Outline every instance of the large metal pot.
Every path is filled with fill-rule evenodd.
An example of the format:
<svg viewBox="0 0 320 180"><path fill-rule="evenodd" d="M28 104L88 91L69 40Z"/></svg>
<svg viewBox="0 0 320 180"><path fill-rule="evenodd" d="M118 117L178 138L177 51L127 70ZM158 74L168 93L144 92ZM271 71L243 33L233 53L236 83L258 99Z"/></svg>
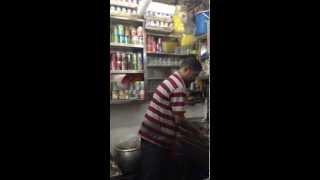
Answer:
<svg viewBox="0 0 320 180"><path fill-rule="evenodd" d="M116 162L121 170L123 174L128 174L135 173L137 172L139 167L140 167L141 149L140 148L140 138L136 137L130 139L115 146L115 154L114 158Z"/></svg>

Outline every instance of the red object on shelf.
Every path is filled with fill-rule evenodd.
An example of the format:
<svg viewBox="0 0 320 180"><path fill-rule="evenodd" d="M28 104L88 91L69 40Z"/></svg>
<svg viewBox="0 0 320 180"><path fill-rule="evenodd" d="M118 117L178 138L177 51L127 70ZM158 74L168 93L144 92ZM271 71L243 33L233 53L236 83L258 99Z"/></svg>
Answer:
<svg viewBox="0 0 320 180"><path fill-rule="evenodd" d="M152 52L156 52L156 44L155 39L156 38L152 37Z"/></svg>
<svg viewBox="0 0 320 180"><path fill-rule="evenodd" d="M148 36L147 39L147 51L151 51L152 47L151 36Z"/></svg>
<svg viewBox="0 0 320 180"><path fill-rule="evenodd" d="M113 53L112 55L111 62L111 70L116 70L117 69L117 65L116 54Z"/></svg>
<svg viewBox="0 0 320 180"><path fill-rule="evenodd" d="M157 48L156 49L157 52L162 52L162 38L159 37L156 45Z"/></svg>
<svg viewBox="0 0 320 180"><path fill-rule="evenodd" d="M117 63L116 70L122 70L122 58L120 52L117 52Z"/></svg>

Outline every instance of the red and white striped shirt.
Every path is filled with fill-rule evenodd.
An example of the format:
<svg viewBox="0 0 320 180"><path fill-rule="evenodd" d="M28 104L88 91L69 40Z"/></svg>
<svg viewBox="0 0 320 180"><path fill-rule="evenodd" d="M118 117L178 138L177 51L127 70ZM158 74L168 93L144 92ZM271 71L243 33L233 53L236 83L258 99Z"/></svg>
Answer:
<svg viewBox="0 0 320 180"><path fill-rule="evenodd" d="M186 87L182 78L178 72L175 72L165 80L157 87L152 99L145 114L143 122L139 132L141 138L147 141L160 146L167 149L171 149L174 145L176 139L177 127L176 123L174 119L173 112L185 112L185 107Z"/></svg>

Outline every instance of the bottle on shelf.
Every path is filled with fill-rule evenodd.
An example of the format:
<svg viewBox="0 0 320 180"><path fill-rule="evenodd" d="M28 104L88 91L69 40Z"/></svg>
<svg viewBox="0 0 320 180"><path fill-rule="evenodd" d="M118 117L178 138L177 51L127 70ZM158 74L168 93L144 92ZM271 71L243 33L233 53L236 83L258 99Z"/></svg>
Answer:
<svg viewBox="0 0 320 180"><path fill-rule="evenodd" d="M129 27L131 34L131 43L133 44L137 44L138 41L137 32L136 28L134 26L130 26L130 29Z"/></svg>
<svg viewBox="0 0 320 180"><path fill-rule="evenodd" d="M158 38L157 44L156 45L156 49L157 53L161 53L162 51L162 38Z"/></svg>
<svg viewBox="0 0 320 180"><path fill-rule="evenodd" d="M140 91L139 96L141 100L144 100L145 94L144 85L144 81L141 81L140 84Z"/></svg>
<svg viewBox="0 0 320 180"><path fill-rule="evenodd" d="M135 53L132 53L132 70L136 70L137 58Z"/></svg>
<svg viewBox="0 0 320 180"><path fill-rule="evenodd" d="M122 67L121 69L124 70L128 70L127 67L127 58L125 53L122 53L122 65L121 63Z"/></svg>
<svg viewBox="0 0 320 180"><path fill-rule="evenodd" d="M117 52L117 64L116 68L117 66L116 70L121 70L122 68L122 62L120 61L122 61L120 52Z"/></svg>
<svg viewBox="0 0 320 180"><path fill-rule="evenodd" d="M113 26L113 42L118 43L119 41L118 36L119 38L118 33L118 28L115 24L115 26Z"/></svg>
<svg viewBox="0 0 320 180"><path fill-rule="evenodd" d="M117 86L117 83L116 82L112 82L111 86L112 88L112 99L114 100L118 100L119 98L119 94Z"/></svg>
<svg viewBox="0 0 320 180"><path fill-rule="evenodd" d="M127 62L128 70L132 70L132 64L131 53L127 53Z"/></svg>
<svg viewBox="0 0 320 180"><path fill-rule="evenodd" d="M117 70L117 65L116 54L114 53L112 53L111 64L111 70Z"/></svg>
<svg viewBox="0 0 320 180"><path fill-rule="evenodd" d="M130 34L130 30L128 26L126 26L125 29L125 44L131 44Z"/></svg>
<svg viewBox="0 0 320 180"><path fill-rule="evenodd" d="M144 69L143 64L144 66L142 55L143 54L139 53L137 55L138 63L139 67L138 65L138 70L143 70Z"/></svg>
<svg viewBox="0 0 320 180"><path fill-rule="evenodd" d="M118 27L118 33L120 38L118 39L120 39L120 43L125 43L125 40L124 36L125 38L124 26L121 24L119 24Z"/></svg>

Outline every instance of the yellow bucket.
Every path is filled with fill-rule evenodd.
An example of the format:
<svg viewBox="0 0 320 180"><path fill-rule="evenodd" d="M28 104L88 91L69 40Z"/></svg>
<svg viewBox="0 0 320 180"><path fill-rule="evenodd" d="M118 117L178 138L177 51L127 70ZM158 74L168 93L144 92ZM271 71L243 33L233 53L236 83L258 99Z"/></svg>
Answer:
<svg viewBox="0 0 320 180"><path fill-rule="evenodd" d="M183 34L181 40L181 46L184 47L193 45L195 41L195 39L194 35L190 34L186 35L188 34Z"/></svg>

